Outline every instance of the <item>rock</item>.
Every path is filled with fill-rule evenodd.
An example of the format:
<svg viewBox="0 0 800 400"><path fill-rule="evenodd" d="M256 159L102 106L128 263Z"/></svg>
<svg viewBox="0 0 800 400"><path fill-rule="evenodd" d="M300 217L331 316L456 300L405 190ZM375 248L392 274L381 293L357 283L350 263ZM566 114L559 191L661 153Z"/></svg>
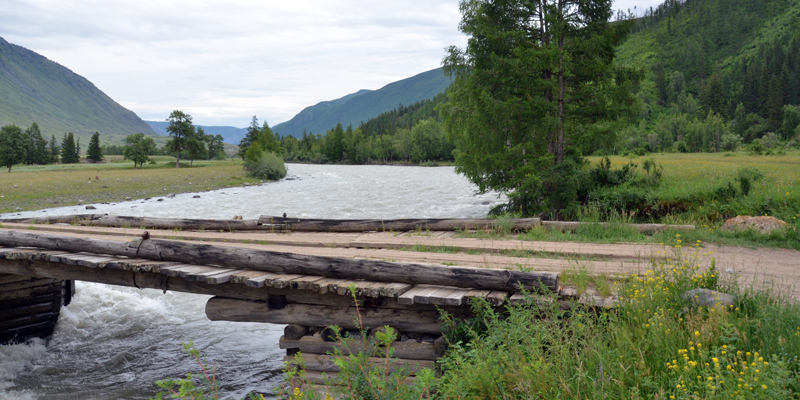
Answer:
<svg viewBox="0 0 800 400"><path fill-rule="evenodd" d="M768 233L774 230L784 229L789 226L786 222L770 216L759 216L755 217L751 216L737 216L737 217L727 220L720 229L732 231L742 231L752 229L760 232L761 233Z"/></svg>
<svg viewBox="0 0 800 400"><path fill-rule="evenodd" d="M165 200L162 198L157 199L158 202L161 202Z"/></svg>
<svg viewBox="0 0 800 400"><path fill-rule="evenodd" d="M694 304L711 308L722 307L727 308L734 304L734 298L732 295L708 289L699 288L686 291L682 296L685 299Z"/></svg>
<svg viewBox="0 0 800 400"><path fill-rule="evenodd" d="M92 210L96 209L96 207L92 205L88 205L84 208L88 210Z"/></svg>
<svg viewBox="0 0 800 400"><path fill-rule="evenodd" d="M172 198L176 197L175 196L175 194L173 193L169 194L168 193L167 197Z"/></svg>
<svg viewBox="0 0 800 400"><path fill-rule="evenodd" d="M201 196L199 195L195 195L191 198L201 198Z"/></svg>
<svg viewBox="0 0 800 400"><path fill-rule="evenodd" d="M724 272L729 273L733 273L735 272L734 269L730 268L728 268L724 270Z"/></svg>
<svg viewBox="0 0 800 400"><path fill-rule="evenodd" d="M16 185L11 186L14 188L18 188L18 186Z"/></svg>
<svg viewBox="0 0 800 400"><path fill-rule="evenodd" d="M126 197L125 200L128 201L133 199L130 197Z"/></svg>
<svg viewBox="0 0 800 400"><path fill-rule="evenodd" d="M490 205L490 202L486 201L485 201L480 204L482 205Z"/></svg>
<svg viewBox="0 0 800 400"><path fill-rule="evenodd" d="M102 188L108 188L108 186L107 185L103 185Z"/></svg>
<svg viewBox="0 0 800 400"><path fill-rule="evenodd" d="M15 209L16 211L20 211L23 209L19 207L16 207Z"/></svg>

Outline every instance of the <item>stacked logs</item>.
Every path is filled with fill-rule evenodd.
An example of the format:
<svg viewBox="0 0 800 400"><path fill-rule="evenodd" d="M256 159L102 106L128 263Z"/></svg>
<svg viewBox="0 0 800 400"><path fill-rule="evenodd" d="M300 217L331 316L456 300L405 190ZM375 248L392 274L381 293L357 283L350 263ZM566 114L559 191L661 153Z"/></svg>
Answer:
<svg viewBox="0 0 800 400"><path fill-rule="evenodd" d="M415 376L422 369L433 369L437 359L443 356L446 350L446 338L441 334L402 332L392 327L395 339L391 344L392 358L387 357L387 348L379 345L380 341L376 337L377 332L386 333L386 326L363 331L368 334L367 338L362 337L362 331L356 330L343 330L332 327L314 327L292 324L285 326L284 333L278 345L288 353L283 360L290 366L301 368L300 358L305 372L303 381L289 382L292 386L299 387L305 384L312 384L318 387L336 383L340 369L334 362L335 357L330 355L337 351L346 356L354 353L371 352L367 362L372 365L387 367L388 373L398 372L407 377L405 382L413 382Z"/></svg>
<svg viewBox="0 0 800 400"><path fill-rule="evenodd" d="M60 307L69 303L74 289L74 282L50 278L34 278L26 276L7 274L0 274L0 343L19 342L32 337L44 338L52 334L59 316Z"/></svg>

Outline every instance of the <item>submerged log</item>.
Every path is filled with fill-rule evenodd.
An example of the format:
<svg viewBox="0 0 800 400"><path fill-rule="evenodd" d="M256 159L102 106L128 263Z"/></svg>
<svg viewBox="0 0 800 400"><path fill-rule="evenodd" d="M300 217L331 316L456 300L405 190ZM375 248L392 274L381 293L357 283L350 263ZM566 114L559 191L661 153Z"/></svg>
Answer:
<svg viewBox="0 0 800 400"><path fill-rule="evenodd" d="M313 256L254 249L240 248L154 239L137 239L129 243L31 232L0 230L0 245L10 247L33 247L74 252L83 252L188 263L217 265L232 268L241 268L278 273L322 276L343 279L363 279L372 281L417 284L429 284L460 287L511 291L523 289L534 291L545 290L558 291L558 273L546 272L529 272L388 262L384 261Z"/></svg>
<svg viewBox="0 0 800 400"><path fill-rule="evenodd" d="M442 327L439 321L439 313L434 311L423 311L388 309L360 309L357 315L355 307L339 307L297 304L288 304L284 307L276 309L270 308L267 302L243 300L219 297L214 297L208 300L205 310L208 318L213 321L256 322L262 322L278 324L319 325L336 325L347 330L362 328L357 323L362 323L364 328L375 328L386 325L395 326L405 332L428 333L442 333Z"/></svg>
<svg viewBox="0 0 800 400"><path fill-rule="evenodd" d="M494 229L497 225L499 220L493 219L393 219L389 220L371 219L353 219L347 220L325 219L311 219L289 218L270 216L261 216L257 222L264 227L272 227L276 230L312 232L334 232L403 231L426 230L441 231ZM523 218L521 219L512 219L503 225L504 228L514 230L524 230L529 229L540 224L540 218Z"/></svg>

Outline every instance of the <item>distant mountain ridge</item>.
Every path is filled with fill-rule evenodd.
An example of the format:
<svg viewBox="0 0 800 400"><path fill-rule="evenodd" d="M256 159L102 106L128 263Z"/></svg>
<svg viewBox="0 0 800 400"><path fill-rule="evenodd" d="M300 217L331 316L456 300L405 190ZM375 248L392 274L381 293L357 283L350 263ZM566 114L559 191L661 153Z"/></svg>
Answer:
<svg viewBox="0 0 800 400"><path fill-rule="evenodd" d="M127 135L141 132L150 135L156 135L154 131L133 112L123 107L104 93L88 80L67 68L23 47L12 44L0 37L0 126L14 124L24 129L36 121L46 138L55 135L59 140L65 132L73 132L87 144L91 135L96 131L101 133L101 144L121 144Z"/></svg>
<svg viewBox="0 0 800 400"><path fill-rule="evenodd" d="M206 134L213 135L220 134L223 138L223 142L226 143L238 145L241 140L246 134L247 128L240 128L229 126L212 126L196 125L196 127L202 127ZM144 121L151 127L156 134L167 137L168 133L166 130L168 123L164 121Z"/></svg>
<svg viewBox="0 0 800 400"><path fill-rule="evenodd" d="M309 106L288 121L276 125L271 128L282 136L302 137L303 131L323 134L328 130L334 128L337 123L341 123L345 127L351 124L355 127L360 124L383 113L397 108L399 104L408 105L422 100L429 99L446 90L453 81L445 75L440 67L387 85L377 90L368 90L364 89L335 100L321 102L313 106Z"/></svg>

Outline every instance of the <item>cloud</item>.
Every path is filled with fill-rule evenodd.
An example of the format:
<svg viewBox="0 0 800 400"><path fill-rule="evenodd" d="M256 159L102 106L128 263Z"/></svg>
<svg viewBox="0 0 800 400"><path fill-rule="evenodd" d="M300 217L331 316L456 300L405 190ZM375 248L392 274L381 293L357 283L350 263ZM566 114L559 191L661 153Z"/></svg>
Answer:
<svg viewBox="0 0 800 400"><path fill-rule="evenodd" d="M200 124L246 126L253 114L273 124L287 120L305 107L321 101L334 99L361 89L373 89L439 66L446 46L466 44L466 37L457 30L460 19L457 0L399 0L390 2L366 0L307 0L277 1L186 0L170 1L138 0L29 0L25 1L5 0L0 17L0 37L39 53L85 77L118 102L145 119L164 120L173 109L180 109L193 115L195 121Z"/></svg>

